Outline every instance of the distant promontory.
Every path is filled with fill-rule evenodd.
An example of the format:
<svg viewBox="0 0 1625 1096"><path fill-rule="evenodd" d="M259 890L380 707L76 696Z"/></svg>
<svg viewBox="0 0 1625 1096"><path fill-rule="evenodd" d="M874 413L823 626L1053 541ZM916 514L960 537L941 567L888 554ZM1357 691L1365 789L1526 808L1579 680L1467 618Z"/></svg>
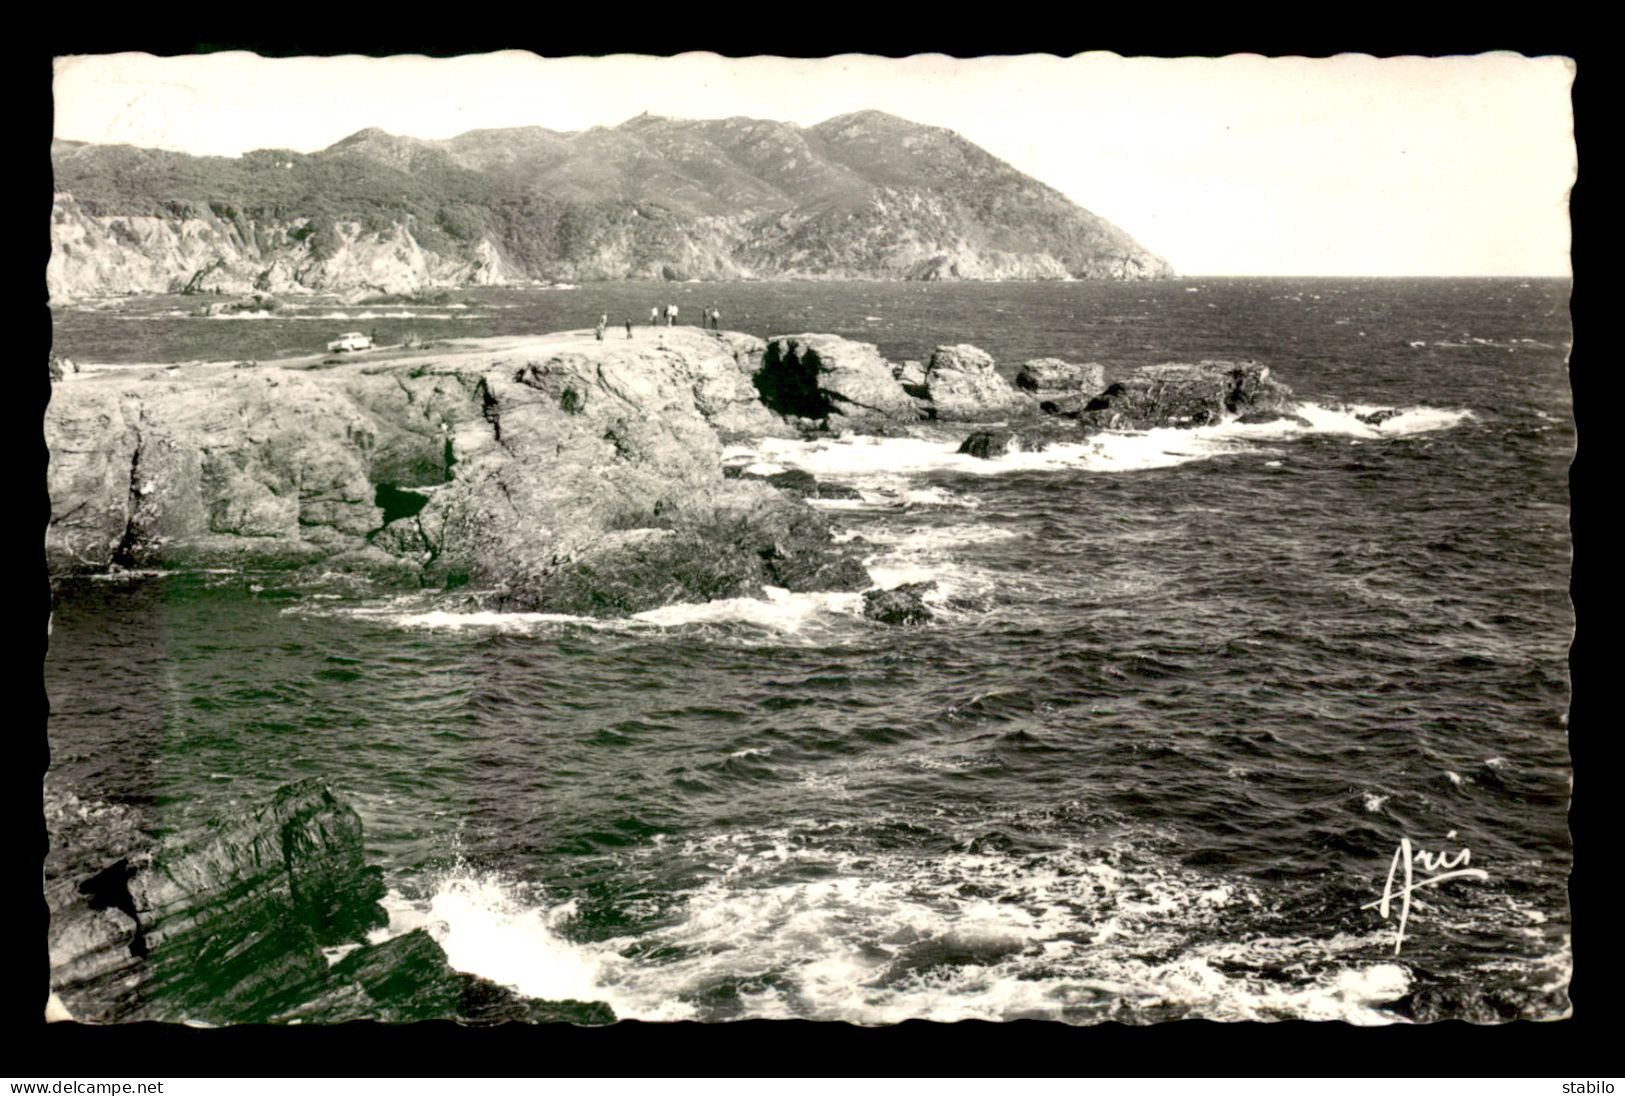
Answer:
<svg viewBox="0 0 1625 1096"><path fill-rule="evenodd" d="M867 110L808 127L748 118L696 121L640 116L619 125L566 134L537 127L474 131L447 140L422 140L366 129L314 154L262 149L234 159L58 140L51 149L56 185L48 284L53 300L138 292L414 292L453 286L645 278L725 280L815 277L905 280L1141 279L1171 276L1172 268L1120 229L950 131Z"/></svg>

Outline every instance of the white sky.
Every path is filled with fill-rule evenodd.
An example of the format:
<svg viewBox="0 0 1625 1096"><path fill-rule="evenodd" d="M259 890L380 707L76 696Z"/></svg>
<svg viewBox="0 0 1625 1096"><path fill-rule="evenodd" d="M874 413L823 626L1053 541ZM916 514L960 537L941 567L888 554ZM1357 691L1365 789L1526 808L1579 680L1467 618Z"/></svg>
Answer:
<svg viewBox="0 0 1625 1096"><path fill-rule="evenodd" d="M943 56L730 59L712 55L548 59L512 52L439 60L418 57L267 59L241 52L164 58L133 54L58 59L55 80L57 137L222 155L273 146L313 152L367 126L430 139L471 130L533 124L564 131L618 123L643 111L685 119L746 115L808 124L870 107L950 128L1123 228L1186 274L1404 275L1568 275L1567 195L1575 174L1569 61L1501 54L1459 58L1123 58L1108 54L951 59Z"/></svg>

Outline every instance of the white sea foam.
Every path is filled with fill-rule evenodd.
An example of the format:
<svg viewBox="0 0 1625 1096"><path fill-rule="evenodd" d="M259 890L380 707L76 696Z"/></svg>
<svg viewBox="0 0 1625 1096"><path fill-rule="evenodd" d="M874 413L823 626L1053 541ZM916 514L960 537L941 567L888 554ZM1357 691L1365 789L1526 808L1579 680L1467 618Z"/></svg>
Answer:
<svg viewBox="0 0 1625 1096"><path fill-rule="evenodd" d="M513 632L530 632L542 626L561 624L592 625L601 623L595 619L565 614L519 612L430 610L416 612L385 609L354 608L346 611L351 615L380 618L397 627L437 630L454 630L482 628Z"/></svg>
<svg viewBox="0 0 1625 1096"><path fill-rule="evenodd" d="M774 587L765 587L766 598L733 598L700 603L674 604L636 614L632 620L663 627L677 627L696 624L745 624L783 633L798 633L810 622L833 615L857 616L861 614L863 602L862 594L845 592L797 593Z"/></svg>
<svg viewBox="0 0 1625 1096"><path fill-rule="evenodd" d="M625 618L598 618L556 613L481 610L426 609L420 599L401 598L375 605L336 607L294 605L282 610L285 615L335 615L379 622L391 627L435 631L487 630L517 634L540 632L564 626L619 631L677 628L699 625L744 625L772 632L781 637L801 633L808 625L862 617L863 593L845 592L795 593L769 585L761 598L732 598L700 603L678 603L650 610Z"/></svg>
<svg viewBox="0 0 1625 1096"><path fill-rule="evenodd" d="M1311 1018L1385 1024L1398 1018L1384 1009L1408 990L1409 972L1397 962L1367 960L1389 936L1380 932L1315 939L1257 936L1191 945L1192 929L1219 927L1260 900L1239 884L1219 885L1166 863L1126 865L1074 849L1028 858L966 852L931 857L821 853L784 834L734 834L685 844L681 852L713 863L712 879L688 892L667 920L644 935L579 944L568 939L575 904L539 902L511 881L460 869L438 880L425 901L386 898L391 924L376 939L423 927L440 942L453 966L539 997L605 1001L623 1018L662 1020L700 1018L693 1001L721 983L741 989L737 999L746 1017L806 1017L877 1025L911 1019L1133 1019L1142 1007L1217 1019ZM809 869L801 881L784 881L798 865Z"/></svg>
<svg viewBox="0 0 1625 1096"><path fill-rule="evenodd" d="M852 485L865 495L862 500L817 500L827 509L863 509L886 504L973 505L975 500L962 498L939 485L910 485L910 478L938 472L984 477L1020 472L1074 469L1095 472L1131 472L1170 467L1198 460L1258 450L1259 443L1320 434L1366 439L1393 438L1450 429L1475 417L1470 410L1418 406L1388 407L1360 404L1332 406L1303 401L1293 410L1307 425L1290 418L1250 425L1233 420L1205 427L1103 432L1075 442L1060 442L1038 449L1013 452L989 460L958 452L959 438L853 436L811 440L765 438L753 446L732 446L723 454L726 461L751 461L776 469L799 468L828 481ZM1364 423L1356 416L1391 409L1399 413L1379 424Z"/></svg>
<svg viewBox="0 0 1625 1096"><path fill-rule="evenodd" d="M606 1000L603 954L572 945L557 934L558 925L576 913L573 902L550 906L529 903L515 884L500 877L460 868L441 878L427 903L408 901L393 890L382 902L389 914L389 925L368 936L375 943L422 927L442 946L453 969L484 976L528 996L551 999Z"/></svg>

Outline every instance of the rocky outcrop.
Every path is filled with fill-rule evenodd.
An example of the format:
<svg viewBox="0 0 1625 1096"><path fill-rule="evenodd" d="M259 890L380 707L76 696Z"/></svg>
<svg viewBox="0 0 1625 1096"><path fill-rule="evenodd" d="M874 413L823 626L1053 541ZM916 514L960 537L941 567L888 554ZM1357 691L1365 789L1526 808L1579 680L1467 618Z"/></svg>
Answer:
<svg viewBox="0 0 1625 1096"><path fill-rule="evenodd" d="M1037 403L1032 397L1013 388L997 371L993 357L973 346L962 345L936 347L925 369L924 386L930 402L932 416L938 420L975 421L1033 413Z"/></svg>
<svg viewBox="0 0 1625 1096"><path fill-rule="evenodd" d="M1292 394L1255 361L1168 364L1140 369L1091 399L1075 393L1066 407L1015 390L975 346L939 347L921 372L923 399L898 380L914 374L883 359L874 346L823 334L761 339L688 327L664 330L659 341L597 341L587 332L469 341L365 359L269 363L247 371L224 365L64 372L46 417L52 515L45 546L53 572L229 566L347 572L377 583L451 590L488 607L608 616L627 615L675 602L758 595L766 585L799 591L864 589L868 574L805 499L854 496L794 470L761 475L723 472L723 441L809 431L910 432L925 418L1009 424L968 437L960 452L984 458L1081 439L1091 430L1204 425L1234 415L1293 416ZM1037 375L1092 383L1093 370L1052 370Z"/></svg>
<svg viewBox="0 0 1625 1096"><path fill-rule="evenodd" d="M1290 389L1270 377L1268 368L1256 362L1207 361L1194 364L1171 363L1140 368L1094 397L1078 393L1052 395L1039 405L1045 416L1014 422L1009 429L979 431L966 436L958 452L990 460L1020 450L1038 451L1057 443L1079 442L1095 431L1117 429L1187 428L1213 424L1232 418L1244 424L1293 421L1302 426L1311 425L1295 413L1296 404ZM1080 383L1092 384L1096 365L1079 369Z"/></svg>
<svg viewBox="0 0 1625 1096"><path fill-rule="evenodd" d="M1096 395L1105 388L1104 367L1098 363L1071 363L1055 358L1032 359L1023 364L1016 377L1015 384L1019 389L1032 393L1039 401L1079 394Z"/></svg>
<svg viewBox="0 0 1625 1096"><path fill-rule="evenodd" d="M924 602L923 596L936 588L936 582L907 583L887 590L873 590L865 593L863 611L865 617L883 623L897 625L913 625L927 623L934 619L934 614Z"/></svg>
<svg viewBox="0 0 1625 1096"><path fill-rule="evenodd" d="M283 787L265 807L216 820L199 833L172 837L90 873L56 878L46 886L51 922L48 939L54 1007L83 1022L180 1021L210 1024L362 1019L569 1020L580 1023L612 1023L614 1016L603 1004L529 1001L489 982L451 970L440 947L423 931L369 945L366 934L387 924L380 871L365 864L360 818L316 779ZM331 967L322 949L353 948Z"/></svg>
<svg viewBox="0 0 1625 1096"><path fill-rule="evenodd" d="M1282 416L1294 414L1295 403L1290 389L1271 378L1268 367L1256 362L1208 361L1193 364L1173 363L1143 367L1108 388L1075 415L1083 424L1100 429L1142 429L1198 426L1218 423L1230 415L1267 413Z"/></svg>
<svg viewBox="0 0 1625 1096"><path fill-rule="evenodd" d="M482 589L501 607L619 616L668 603L756 593L766 584L796 590L862 588L868 576L834 544L825 519L796 499L763 483L724 478L721 468L722 436L785 433L785 423L760 404L743 365L762 352L761 341L674 328L656 345L594 341L589 334L472 341L432 354L311 368L265 365L249 373L222 367L99 372L57 385L46 422L53 517L47 535L47 554L55 571L147 566L239 565L353 570L387 582Z"/></svg>
<svg viewBox="0 0 1625 1096"><path fill-rule="evenodd" d="M897 380L891 364L880 356L876 346L831 335L806 334L773 338L767 344L760 368L753 377L763 405L782 415L839 427L863 428L884 421L915 421L927 417L928 412Z"/></svg>

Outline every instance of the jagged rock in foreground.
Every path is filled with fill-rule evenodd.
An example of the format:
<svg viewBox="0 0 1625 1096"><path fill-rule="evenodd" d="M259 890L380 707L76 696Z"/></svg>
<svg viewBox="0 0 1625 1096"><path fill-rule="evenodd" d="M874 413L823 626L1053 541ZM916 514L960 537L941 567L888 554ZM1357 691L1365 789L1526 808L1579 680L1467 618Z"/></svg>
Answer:
<svg viewBox="0 0 1625 1096"><path fill-rule="evenodd" d="M675 602L755 594L766 584L795 590L860 589L869 583L860 565L833 543L826 520L802 502L763 483L723 477L722 438L788 433L785 423L760 404L750 380L765 344L749 336L675 328L651 338L597 343L589 333L476 340L429 352L389 352L337 364L285 362L245 373L224 366L101 371L56 385L46 421L53 517L46 544L53 571L96 570L116 566L318 566L402 584L483 589L495 607L618 616Z"/></svg>
<svg viewBox="0 0 1625 1096"><path fill-rule="evenodd" d="M191 837L176 836L88 875L54 879L45 892L51 915L49 946L54 1003L80 1022L185 1021L211 1024L363 1019L568 1020L580 1023L614 1022L608 1006L594 1003L533 1001L479 978L453 971L438 945L421 931L369 946L365 934L386 924L381 873L364 862L361 819L317 779L280 788L267 806L220 819ZM331 967L323 948L355 947Z"/></svg>
<svg viewBox="0 0 1625 1096"><path fill-rule="evenodd" d="M1082 424L1102 429L1150 429L1160 427L1190 427L1217 423L1229 415L1270 413L1285 418L1296 413L1291 390L1270 377L1268 367L1253 361L1240 362L1208 360L1193 364L1173 363L1143 367L1108 388L1075 415Z"/></svg>

